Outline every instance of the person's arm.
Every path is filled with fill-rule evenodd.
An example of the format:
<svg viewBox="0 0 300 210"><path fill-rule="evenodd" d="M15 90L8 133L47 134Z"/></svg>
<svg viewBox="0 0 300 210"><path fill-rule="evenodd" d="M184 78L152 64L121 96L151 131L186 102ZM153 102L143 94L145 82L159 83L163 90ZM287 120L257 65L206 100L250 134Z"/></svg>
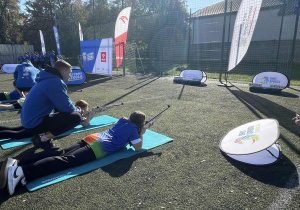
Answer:
<svg viewBox="0 0 300 210"><path fill-rule="evenodd" d="M44 91L48 96L51 101L54 105L56 109L60 112L72 113L73 112L78 112L78 110L72 103L68 95L67 94L67 86L59 80L55 80L51 82L51 87L49 87L49 90L51 90L51 92L46 90Z"/></svg>
<svg viewBox="0 0 300 210"><path fill-rule="evenodd" d="M83 127L87 127L92 119L95 115L95 112L91 111L89 111L87 117L82 117L82 121L81 124ZM81 114L84 116L84 113Z"/></svg>
<svg viewBox="0 0 300 210"><path fill-rule="evenodd" d="M139 152L142 148L143 142L143 136L146 130L146 129L144 126L141 130L140 134L139 135L139 139L131 142L132 146L134 147L135 151ZM138 143L135 143L136 142Z"/></svg>

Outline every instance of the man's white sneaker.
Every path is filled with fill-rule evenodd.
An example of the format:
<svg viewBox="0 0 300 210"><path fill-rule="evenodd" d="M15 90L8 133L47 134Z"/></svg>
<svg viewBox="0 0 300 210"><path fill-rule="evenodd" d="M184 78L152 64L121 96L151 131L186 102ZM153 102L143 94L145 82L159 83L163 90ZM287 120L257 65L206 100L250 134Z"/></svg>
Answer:
<svg viewBox="0 0 300 210"><path fill-rule="evenodd" d="M10 158L8 158L3 162L0 173L0 189L3 189L5 186L7 182L7 179L8 167L13 166L17 166L18 162L17 160L9 157Z"/></svg>
<svg viewBox="0 0 300 210"><path fill-rule="evenodd" d="M12 166L8 168L8 178L7 187L9 195L13 195L15 191L15 188L19 182L20 182L23 177L24 179L24 174L22 168L17 166Z"/></svg>

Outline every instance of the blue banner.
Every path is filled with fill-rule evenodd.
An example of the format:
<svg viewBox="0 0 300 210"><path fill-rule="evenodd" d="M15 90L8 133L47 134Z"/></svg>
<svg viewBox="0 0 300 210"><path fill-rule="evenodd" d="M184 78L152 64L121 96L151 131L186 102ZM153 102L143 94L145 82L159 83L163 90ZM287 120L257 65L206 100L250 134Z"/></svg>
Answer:
<svg viewBox="0 0 300 210"><path fill-rule="evenodd" d="M81 49L82 67L83 71L88 72L95 73L99 74L112 75L112 43L113 39L111 38L107 38L105 39L95 40L81 41L80 44Z"/></svg>
<svg viewBox="0 0 300 210"><path fill-rule="evenodd" d="M41 42L41 46L43 55L45 55L46 54L45 45L43 34L41 30L39 30Z"/></svg>
<svg viewBox="0 0 300 210"><path fill-rule="evenodd" d="M59 57L61 55L60 50L59 37L57 29L55 26L53 26L54 34L56 42L57 50Z"/></svg>
<svg viewBox="0 0 300 210"><path fill-rule="evenodd" d="M82 71L82 70L75 68L77 67L72 67L72 72L70 77L68 81L64 83L66 83L68 85L76 85L81 84L85 82L86 78L85 72Z"/></svg>

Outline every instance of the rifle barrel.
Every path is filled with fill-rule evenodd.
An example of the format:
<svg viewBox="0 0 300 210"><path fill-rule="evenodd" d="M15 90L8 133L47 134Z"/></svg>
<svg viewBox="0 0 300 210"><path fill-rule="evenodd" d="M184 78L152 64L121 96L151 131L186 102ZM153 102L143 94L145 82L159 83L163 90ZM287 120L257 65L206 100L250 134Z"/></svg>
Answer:
<svg viewBox="0 0 300 210"><path fill-rule="evenodd" d="M152 121L157 117L171 107L169 106L171 105L166 105L169 107L166 108L154 117L150 120L147 122L151 122Z"/></svg>

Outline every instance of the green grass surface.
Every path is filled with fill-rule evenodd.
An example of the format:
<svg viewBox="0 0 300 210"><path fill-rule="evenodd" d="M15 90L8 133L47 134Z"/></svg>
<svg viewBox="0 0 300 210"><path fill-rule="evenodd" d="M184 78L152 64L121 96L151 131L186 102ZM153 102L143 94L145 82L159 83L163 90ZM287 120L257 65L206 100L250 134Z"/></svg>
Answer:
<svg viewBox="0 0 300 210"><path fill-rule="evenodd" d="M285 209L299 209L300 192L299 187L299 177L295 173L300 164L300 146L299 142L300 128L296 126L292 120L296 112L300 113L299 102L300 89L296 85L286 89L279 95L274 95L249 92L248 84L244 82L233 82L234 87L228 88L218 86L219 82L208 75L208 81L200 86L173 84L173 77L169 76L165 77L126 75L126 77L115 76L111 78L98 75L87 74L87 81L83 85L69 86L69 94L73 102L82 99L90 103L90 107L111 103L124 102L126 105L107 110L104 114L117 118L124 116L129 116L132 111L139 110L145 112L149 119L170 104L171 108L163 114L151 130L173 138L173 142L132 157L118 161L107 166L62 182L33 192L28 192L25 187L18 186L13 197L8 196L6 189L0 191L0 209L260 209L268 209L285 190L294 190L293 196ZM220 139L230 130L242 124L264 118L274 118L279 121L281 134L279 139L283 153L282 158L277 164L261 167L243 164L229 159L222 155L219 148ZM25 158L42 150L34 150L32 144L0 151L0 159L1 163L7 157ZM103 131L108 127L71 135L58 140L54 143L64 148L91 133ZM1 125L13 126L20 125L19 116L17 112L0 113ZM0 74L0 91L12 91L12 74ZM293 175L296 179L291 182Z"/></svg>

